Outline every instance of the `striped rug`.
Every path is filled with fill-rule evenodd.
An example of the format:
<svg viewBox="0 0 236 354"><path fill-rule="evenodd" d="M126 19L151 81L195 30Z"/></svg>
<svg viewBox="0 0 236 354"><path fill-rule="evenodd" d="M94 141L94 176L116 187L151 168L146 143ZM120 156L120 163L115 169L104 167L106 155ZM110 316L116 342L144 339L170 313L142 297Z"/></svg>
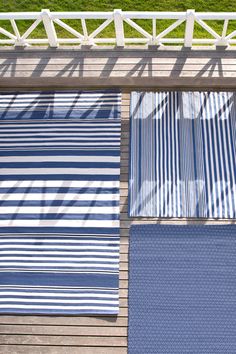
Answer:
<svg viewBox="0 0 236 354"><path fill-rule="evenodd" d="M119 251L119 187L120 165L120 92L110 91L91 91L75 92L38 92L4 93L0 94L0 294L0 313L45 314L117 314L119 306L118 291Z"/></svg>
<svg viewBox="0 0 236 354"><path fill-rule="evenodd" d="M131 143L129 191L129 216L160 217L185 217L208 218L236 218L236 116L235 107L236 97L234 92L131 92L131 131L130 135Z"/></svg>

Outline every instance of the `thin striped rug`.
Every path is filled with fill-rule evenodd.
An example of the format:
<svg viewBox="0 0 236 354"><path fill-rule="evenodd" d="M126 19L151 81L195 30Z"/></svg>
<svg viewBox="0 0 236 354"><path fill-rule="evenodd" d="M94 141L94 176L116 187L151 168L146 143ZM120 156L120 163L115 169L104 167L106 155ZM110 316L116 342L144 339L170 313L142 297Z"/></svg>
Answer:
<svg viewBox="0 0 236 354"><path fill-rule="evenodd" d="M131 143L129 193L129 216L164 217L230 218L236 218L236 212L236 114L235 109L236 97L234 92L131 92L131 131L130 135Z"/></svg>
<svg viewBox="0 0 236 354"><path fill-rule="evenodd" d="M129 266L129 279L128 354L236 354L236 225L178 225L153 225L132 225L130 233Z"/></svg>
<svg viewBox="0 0 236 354"><path fill-rule="evenodd" d="M0 93L0 100L0 298L0 313L45 314L117 314L119 307L118 289L119 267L119 189L120 167L120 92L106 91L57 92L44 92Z"/></svg>

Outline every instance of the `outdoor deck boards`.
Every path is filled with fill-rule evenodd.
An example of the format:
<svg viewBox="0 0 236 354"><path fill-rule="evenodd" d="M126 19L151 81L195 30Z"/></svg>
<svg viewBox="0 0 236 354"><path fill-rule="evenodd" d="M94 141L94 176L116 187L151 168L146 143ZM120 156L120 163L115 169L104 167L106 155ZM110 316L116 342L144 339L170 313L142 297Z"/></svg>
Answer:
<svg viewBox="0 0 236 354"><path fill-rule="evenodd" d="M180 50L173 47L169 49L120 49L100 48L92 50L88 49L62 48L55 49L44 49L40 48L24 49L5 49L0 51L0 87L4 89L7 87L18 88L29 87L36 88L48 86L59 87L105 87L109 86L124 87L161 87L165 88L184 87L194 88L203 86L213 89L224 87L230 88L235 87L236 71L236 51L222 48L217 50L210 50L203 47L199 49L184 49Z"/></svg>
<svg viewBox="0 0 236 354"><path fill-rule="evenodd" d="M128 301L128 240L129 228L132 223L191 223L196 221L191 220L129 219L127 215L128 185L129 129L129 117L130 89L151 88L194 88L229 89L236 88L236 51L172 51L110 50L82 51L61 49L57 50L11 50L7 49L0 52L0 86L2 90L7 90L27 88L54 88L107 87L122 87L122 128L121 151L121 238L120 261L120 312L118 317L90 316L0 316L0 353L7 354L127 354ZM235 223L231 219L222 222ZM205 219L197 221L206 223ZM216 223L212 220L207 223Z"/></svg>

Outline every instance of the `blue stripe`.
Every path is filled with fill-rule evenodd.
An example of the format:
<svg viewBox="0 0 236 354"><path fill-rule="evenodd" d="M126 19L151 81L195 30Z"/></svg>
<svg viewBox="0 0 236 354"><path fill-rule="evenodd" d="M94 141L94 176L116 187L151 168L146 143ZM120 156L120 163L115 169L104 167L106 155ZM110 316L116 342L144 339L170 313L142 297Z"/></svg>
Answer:
<svg viewBox="0 0 236 354"><path fill-rule="evenodd" d="M94 315L96 312L96 315L117 315L117 309L115 309L111 306L110 305L111 309L102 309L100 310L96 309L96 310L90 305L93 308L89 310L88 309L82 310L84 309L75 309L71 310L67 309L66 311L61 309L58 309L58 310L54 308L49 311L52 313L52 311L54 315L65 315L65 311L67 316L68 315ZM31 309L33 308L27 309L28 308L20 309L14 308L14 314L22 314L22 313L26 315L28 314L30 315L34 314L41 315L46 315L50 314L48 309ZM9 308L0 309L0 313L12 315L13 311L12 306L11 308L9 303ZM92 305L95 307L95 304ZM110 306L105 306L108 307Z"/></svg>
<svg viewBox="0 0 236 354"><path fill-rule="evenodd" d="M117 150L101 150L101 146L99 150L75 150L75 148L74 148L70 150L42 150L38 151L32 150L18 151L20 150L6 151L0 151L0 156L53 156L120 156L119 146L115 149Z"/></svg>
<svg viewBox="0 0 236 354"><path fill-rule="evenodd" d="M1 198L0 205L5 213L0 215L0 314L32 314L69 315L90 314L113 315L118 313L118 298L119 276L118 272L119 254L119 227L110 227L112 219L119 226L119 213L115 213L113 207L119 207L119 200L112 200L112 193L118 199L120 188L112 187L112 183L100 183L120 180L120 110L121 94L115 90L70 92L32 92L0 94L0 120L1 134L0 155L1 180L0 192ZM102 227L56 227L58 220L82 221L81 226L88 221L102 220ZM30 219L40 226L40 220L47 220L48 227L30 227ZM25 213L22 207L39 207L38 213ZM93 207L108 207L107 213L93 213ZM21 219L22 227L2 226ZM54 187L52 182L48 188L47 181L60 181L61 187ZM83 187L70 187L69 181L76 186L76 181L83 181ZM37 186L33 181L39 181L43 187L30 187L30 184ZM29 200L32 193L37 194L37 200ZM9 213L7 207L16 207L14 213ZM97 181L101 187L93 187L92 181ZM84 212L76 211L75 206L84 208ZM10 187L5 187L9 181L14 181ZM14 194L14 199L19 198L23 200L9 200ZM66 214L62 211L61 206L66 208ZM6 294L13 291L15 295ZM53 206L53 214L49 211ZM61 297L57 293L66 295Z"/></svg>
<svg viewBox="0 0 236 354"><path fill-rule="evenodd" d="M100 139L98 136L97 140L94 140L92 137L91 140L88 136L86 140L82 140L78 138L66 139L60 139L60 136L58 136L58 139L52 139L54 140L46 139L42 139L41 138L40 143L72 143L70 142L78 143L78 142L83 144L84 143L94 143L98 145L101 143L115 143L120 141L121 140L117 137L112 138L112 142L106 139ZM27 140L23 141L15 140L11 139L11 141L5 141L3 140L1 144L5 144L26 143L31 144L39 141L35 140Z"/></svg>
<svg viewBox="0 0 236 354"><path fill-rule="evenodd" d="M59 286L64 285L64 287L68 286L81 287L92 287L90 288L99 287L104 287L104 284L106 284L106 288L118 288L118 279L116 275L104 274L89 274L83 274L65 273L67 274L54 273L52 277L47 277L45 273L39 273L29 272L25 273L13 272L1 272L0 281L0 286L4 285L8 285L17 284L18 286L27 284L28 287L33 285L38 286Z"/></svg>
<svg viewBox="0 0 236 354"><path fill-rule="evenodd" d="M81 228L75 227L68 228L50 227L36 227L32 229L33 228L23 227L0 227L0 234L24 233L33 234L31 233L38 234L49 234L64 234L89 235L94 234L101 235L105 234L112 235L119 235L119 228L112 228L100 227L102 228L94 227L85 227Z"/></svg>
<svg viewBox="0 0 236 354"><path fill-rule="evenodd" d="M105 235L105 237L100 235L95 236L89 235L89 239L87 235L79 235L75 236L75 235L72 236L66 235L64 242L63 241L63 233L61 237L60 236L56 236L49 234L42 235L38 234L39 235L36 234L29 236L25 239L24 240L25 234L22 235L18 233L19 234L11 234L7 236L3 234L1 234L1 245L8 244L9 244L9 240L13 240L15 241L15 245L22 244L28 244L28 245L40 242L43 244L44 241L50 241L49 244L52 243L60 245L67 245L68 241L71 241L70 245L78 245L78 243L76 242L83 241L89 242L96 241L105 241L109 242L109 244L113 242L119 241L119 236L117 235ZM72 242L74 241L75 243Z"/></svg>
<svg viewBox="0 0 236 354"><path fill-rule="evenodd" d="M96 120L101 119L107 118L106 119L112 118L112 119L120 117L120 110L115 108L99 109L100 108L84 109L75 109L71 112L69 112L69 109L64 109L57 111L55 117L53 111L51 111L51 114L47 112L47 107L44 109L41 110L37 109L27 111L19 107L16 112L11 111L7 111L0 112L1 116L1 119L7 120L10 119L18 120L29 119L33 120L35 119L39 120L50 119L65 119L65 117L68 113L67 119L87 119L87 118Z"/></svg>
<svg viewBox="0 0 236 354"><path fill-rule="evenodd" d="M40 207L47 206L68 206L66 207L73 206L86 206L97 207L101 206L105 207L112 206L119 206L119 201L99 201L93 200L89 201L65 200L49 200L29 201L21 200L11 201L7 201L3 200L5 201L0 201L0 206L42 206Z"/></svg>
<svg viewBox="0 0 236 354"><path fill-rule="evenodd" d="M36 213L28 214L24 213L4 214L0 214L0 220L53 220L62 220L60 219L67 220L118 220L120 215L116 214L91 214L93 213L87 214L79 214L59 213L55 214L49 212L45 214L41 213Z"/></svg>
<svg viewBox="0 0 236 354"><path fill-rule="evenodd" d="M65 187L37 187L39 188L33 187L25 187L25 188L15 186L17 187L3 188L0 187L0 194L4 193L9 193L13 194L18 193L24 193L28 192L33 193L86 193L86 194L94 193L101 194L99 193L106 194L115 194L119 193L119 188L90 188L89 186L86 188Z"/></svg>
<svg viewBox="0 0 236 354"><path fill-rule="evenodd" d="M109 127L120 127L121 125L120 120L118 119L112 119L106 120L108 119L91 120L87 119L83 121L83 120L72 121L68 119L69 120L61 120L61 119L57 121L55 120L51 121L51 120L40 121L33 121L27 120L23 121L24 127L25 128L36 129L40 128L41 130L42 128L45 133L47 130L47 128L54 128L52 129L60 128L64 127L65 129L72 128L86 128L90 129L92 127L98 127L102 126L106 128ZM15 130L19 129L22 130L23 126L18 124L20 123L17 120L16 122L12 121L7 122L5 121L0 121L1 129L2 130L9 130L9 125L11 130L13 128ZM43 129L42 127L43 124Z"/></svg>
<svg viewBox="0 0 236 354"><path fill-rule="evenodd" d="M101 170L104 168L119 168L120 164L115 162L63 162L54 162L52 161L48 162L42 161L44 162L2 162L0 166L0 168L11 168L15 169L22 168L28 169L26 168L86 168L84 169L91 168L89 169L101 168Z"/></svg>

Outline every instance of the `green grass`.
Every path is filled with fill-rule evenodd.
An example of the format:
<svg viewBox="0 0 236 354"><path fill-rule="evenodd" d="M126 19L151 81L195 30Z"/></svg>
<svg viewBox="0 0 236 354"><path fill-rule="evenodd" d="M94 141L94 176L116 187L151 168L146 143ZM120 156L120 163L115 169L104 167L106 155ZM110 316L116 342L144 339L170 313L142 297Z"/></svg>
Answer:
<svg viewBox="0 0 236 354"><path fill-rule="evenodd" d="M142 1L138 0L63 0L13 0L2 0L0 3L0 12L13 12L38 11L49 8L52 11L111 11L114 9L121 9L125 11L184 11L188 9L194 9L201 12L236 12L236 0L147 0ZM196 24L194 34L195 38L211 38L210 34ZM31 38L46 38L46 34L41 23L33 32ZM219 35L222 31L223 21L209 21L207 22ZM173 37L183 37L185 24L183 24L170 33L168 36ZM142 37L136 31L129 26L125 24L125 35L128 37ZM32 21L16 21L21 34L29 27ZM157 33L161 32L170 24L175 21L162 21L157 21ZM114 36L114 25L112 24L101 33L100 37ZM89 20L87 23L89 34L103 21L94 21ZM136 22L151 33L152 27L152 22L141 20ZM68 20L67 23L79 31L82 31L80 21ZM74 37L61 28L56 26L57 32L59 37ZM5 21L1 21L0 26L12 32L9 22ZM236 21L230 21L228 29L228 34L236 28ZM0 38L7 38L0 34Z"/></svg>

